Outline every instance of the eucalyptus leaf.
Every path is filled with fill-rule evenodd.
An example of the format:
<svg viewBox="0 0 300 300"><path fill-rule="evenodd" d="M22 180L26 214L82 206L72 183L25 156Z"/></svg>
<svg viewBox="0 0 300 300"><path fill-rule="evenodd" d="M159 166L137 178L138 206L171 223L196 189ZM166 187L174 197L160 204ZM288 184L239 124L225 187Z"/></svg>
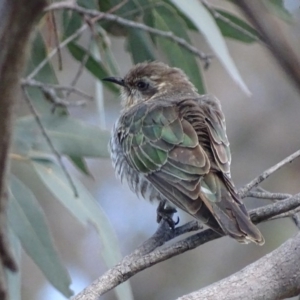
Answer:
<svg viewBox="0 0 300 300"><path fill-rule="evenodd" d="M92 174L91 174L89 169L84 159L80 157L74 156L69 156L70 161L71 161L76 168L81 172L86 175L92 177Z"/></svg>
<svg viewBox="0 0 300 300"><path fill-rule="evenodd" d="M69 287L71 283L69 275L66 269L63 265L54 246L52 237L48 228L45 215L37 200L31 191L18 179L15 176L11 175L9 189L9 201L7 213L9 223L13 231L18 237L21 242L22 246L26 252L38 266L54 287L67 297L71 296L73 294Z"/></svg>
<svg viewBox="0 0 300 300"><path fill-rule="evenodd" d="M155 59L155 50L151 41L148 34L141 30L132 28L128 30L127 45L128 51L130 52L132 59L135 64L146 61L154 61Z"/></svg>
<svg viewBox="0 0 300 300"><path fill-rule="evenodd" d="M77 13L78 12L67 10L63 10L63 16L62 18L64 34L64 39L68 38L70 36L76 32L82 25L82 16ZM79 38L78 36L77 40ZM76 40L75 38L74 42Z"/></svg>
<svg viewBox="0 0 300 300"><path fill-rule="evenodd" d="M200 72L195 56L186 49L182 47L171 41L161 37L155 36L157 42L161 47L171 64L172 65L180 68L185 71L185 72L189 78L197 88L200 94L204 94L205 90L204 83L202 78ZM155 27L161 30L166 31L171 31L177 36L184 38L187 42L191 43L189 37L186 31L186 26L177 14L175 10L171 7L167 5L163 5L165 6L160 6L154 9L153 12Z"/></svg>
<svg viewBox="0 0 300 300"><path fill-rule="evenodd" d="M217 24L220 29L223 36L237 40L246 43L252 43L258 41L259 37L258 33L256 30L243 20L227 11L219 9L215 9L216 13L220 15L223 18L217 17L216 17L212 14L213 18L214 17Z"/></svg>
<svg viewBox="0 0 300 300"><path fill-rule="evenodd" d="M100 80L101 80L106 77L110 76L110 75L101 62L96 59L85 49L79 45L75 43L71 42L70 44L69 42L68 48L71 54L74 58L80 62L81 62L87 54L88 58L86 62L85 67L90 73ZM119 89L114 85L103 80L103 84L107 87L113 92L118 94L119 93Z"/></svg>
<svg viewBox="0 0 300 300"><path fill-rule="evenodd" d="M48 55L46 46L43 38L40 32L36 31L32 44L30 55L28 60L27 67L26 75L29 75ZM39 88L35 87L26 87L26 90L35 108L39 112L43 114L50 114L54 105L48 102L45 98L44 94ZM51 63L47 62L44 67L40 70L34 78L36 80L50 84L57 84L58 82L54 69ZM56 112L59 113L66 112L65 108L58 108Z"/></svg>
<svg viewBox="0 0 300 300"><path fill-rule="evenodd" d="M101 46L103 50L103 62L105 62L105 65L109 72L110 73L115 75L119 74L119 68L115 57L114 54L111 49L111 43L107 33L103 27L98 24L95 24L95 28L97 32L101 38L100 39Z"/></svg>
<svg viewBox="0 0 300 300"><path fill-rule="evenodd" d="M40 119L55 148L60 154L64 155L80 157L100 157L104 158L109 157L107 146L109 141L110 133L95 126L86 123L66 115L62 116L48 115L50 116L42 116ZM36 122L35 118L32 116L27 116L17 120L14 131L14 136L12 148L11 152L29 156L34 153L53 153Z"/></svg>
<svg viewBox="0 0 300 300"><path fill-rule="evenodd" d="M171 0L195 25L198 29L204 36L211 47L229 74L232 78L238 85L247 95L252 95L243 80L235 64L230 55L224 39L214 19L200 1L196 0L183 1L177 0Z"/></svg>
<svg viewBox="0 0 300 300"><path fill-rule="evenodd" d="M91 223L95 228L103 244L101 251L103 258L108 267L111 267L121 260L121 255L116 235L109 220L104 212L92 196L80 182L75 178L73 178L79 196L76 198L73 191L60 166L49 160L41 160L37 159L33 161L33 165L38 175L43 183L60 202L83 224ZM128 282L118 288L119 299L133 299L132 292Z"/></svg>

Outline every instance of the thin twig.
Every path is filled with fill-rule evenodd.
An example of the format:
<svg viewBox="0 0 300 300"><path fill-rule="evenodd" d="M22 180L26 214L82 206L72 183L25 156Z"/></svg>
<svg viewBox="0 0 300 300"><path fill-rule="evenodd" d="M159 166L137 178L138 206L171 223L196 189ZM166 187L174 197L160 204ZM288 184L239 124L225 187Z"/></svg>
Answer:
<svg viewBox="0 0 300 300"><path fill-rule="evenodd" d="M291 194L281 193L271 193L266 191L266 192L248 191L245 195L245 197L251 197L260 199L275 200L281 200L286 199L292 196Z"/></svg>
<svg viewBox="0 0 300 300"><path fill-rule="evenodd" d="M25 78L29 79L33 79L40 71L51 59L51 58L55 56L58 51L63 48L67 45L72 41L81 35L88 27L88 26L89 25L85 24L82 26L71 35L67 38L61 43L60 43L58 47L54 48L43 61L41 61L39 65Z"/></svg>
<svg viewBox="0 0 300 300"><path fill-rule="evenodd" d="M83 58L75 75L71 83L70 84L71 87L75 87L81 75L84 70L84 68L88 60L89 56L89 54L93 37L92 34L89 42L87 50ZM71 91L68 91L65 96L66 100L67 100L71 93Z"/></svg>
<svg viewBox="0 0 300 300"><path fill-rule="evenodd" d="M89 100L93 100L94 98L93 96L89 95L81 90L74 86L70 86L60 85L45 83L31 79L30 80L26 78L25 79L21 79L21 85L24 86L37 87L43 90L44 89L50 89L57 90L66 91L70 93L74 93Z"/></svg>
<svg viewBox="0 0 300 300"><path fill-rule="evenodd" d="M267 178L276 171L285 165L292 162L294 160L300 156L300 150L299 150L287 157L272 167L268 169L261 174L243 187L239 190L239 194L241 198L244 198L247 192L251 190L251 189L259 184Z"/></svg>
<svg viewBox="0 0 300 300"><path fill-rule="evenodd" d="M204 61L205 65L209 65L210 62L213 55L209 55L204 53L200 51L195 47L190 44L184 39L174 35L173 33L156 29L148 26L144 24L125 19L116 15L100 12L96 10L88 9L81 7L77 5L73 5L68 2L58 2L48 6L45 11L57 10L64 9L68 9L73 10L84 15L88 15L93 17L97 17L107 21L111 21L127 27L139 29L150 33L156 35L169 39L188 50L203 61Z"/></svg>
<svg viewBox="0 0 300 300"><path fill-rule="evenodd" d="M252 197L261 199L265 199L274 201L274 202L286 199L292 197L292 195L291 194L281 193L271 193L260 187L257 188L258 192L254 191L248 191L245 197ZM287 217L292 217L292 219L296 226L300 229L300 218L298 214L297 215L298 208L294 209L296 210L292 210L286 213L276 216L270 219L284 218Z"/></svg>
<svg viewBox="0 0 300 300"><path fill-rule="evenodd" d="M34 116L37 124L38 125L50 148L57 159L61 168L70 184L71 187L74 193L74 197L78 197L78 192L70 174L69 173L62 160L62 158L60 154L55 148L46 130L43 125L41 120L27 93L25 88L23 86L24 97L30 109L30 110Z"/></svg>
<svg viewBox="0 0 300 300"><path fill-rule="evenodd" d="M297 216L297 214L300 210L300 207L298 207L294 209L280 214L274 216L268 219L269 220L273 220L283 218L292 217L292 218L294 222L294 216ZM300 227L298 226L297 226L298 228ZM298 220L297 221L298 223Z"/></svg>
<svg viewBox="0 0 300 300"><path fill-rule="evenodd" d="M82 300L86 299L95 300L105 293L128 279L137 273L147 268L172 257L178 255L195 248L205 243L221 237L222 236L210 229L207 229L179 241L162 249L156 249L156 247L164 244L166 242L160 240L158 244L156 239L152 237L143 244L147 244L148 250L155 249L151 252L147 251L144 252L145 254L141 256L132 254L127 256L118 264L109 270L102 276L73 298L73 300ZM300 193L291 198L259 208L250 211L251 219L256 224L270 219L275 216L295 209L300 206ZM162 237L167 235L169 240L174 238L170 232L162 233L158 234ZM187 228L190 226L192 227L192 223L188 223ZM150 245L154 242L154 246ZM160 226L167 226L166 224ZM84 298L88 296L90 298Z"/></svg>
<svg viewBox="0 0 300 300"><path fill-rule="evenodd" d="M51 12L50 14L50 18L53 26L55 42L55 46L57 47L59 46L59 41L58 30L56 21L55 17L54 12ZM58 48L58 66L59 70L62 70L62 55L60 49Z"/></svg>
<svg viewBox="0 0 300 300"><path fill-rule="evenodd" d="M88 24L84 24L77 30L71 35L67 38L49 53L47 57L27 76L27 79L33 79L48 62L55 56L58 51L66 46L71 42L78 37L88 28L89 28ZM90 21L94 23L100 20L103 16L104 15L98 15ZM127 0L123 1L117 5L117 9L119 8L127 2ZM68 3L68 4L72 6L73 5L72 3ZM65 3L67 2L59 2L61 3ZM56 3L52 4L53 5Z"/></svg>
<svg viewBox="0 0 300 300"><path fill-rule="evenodd" d="M94 33L91 35L90 42L89 40L87 51L81 62L77 72L74 77L71 83L70 82L70 86L74 87L78 81L84 69L86 63L89 57L89 53L91 48L92 41ZM123 0L122 2L111 8L108 12L111 13L115 12L128 2L128 0ZM93 26L98 19L98 17L95 21L95 19L88 19L87 18L86 23L91 29L93 33ZM71 93L71 91L70 91L65 94L66 101Z"/></svg>

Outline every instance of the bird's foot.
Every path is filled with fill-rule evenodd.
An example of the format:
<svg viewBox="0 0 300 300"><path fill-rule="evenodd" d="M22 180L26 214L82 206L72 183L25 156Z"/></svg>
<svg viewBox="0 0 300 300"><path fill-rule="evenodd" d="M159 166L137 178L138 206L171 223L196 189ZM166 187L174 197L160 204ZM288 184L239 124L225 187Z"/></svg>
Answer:
<svg viewBox="0 0 300 300"><path fill-rule="evenodd" d="M158 206L157 209L157 222L159 223L163 220L167 222L170 228L173 230L180 220L178 216L176 221L173 220L173 214L177 212L178 211L174 208L170 206L166 205L166 201L161 201Z"/></svg>

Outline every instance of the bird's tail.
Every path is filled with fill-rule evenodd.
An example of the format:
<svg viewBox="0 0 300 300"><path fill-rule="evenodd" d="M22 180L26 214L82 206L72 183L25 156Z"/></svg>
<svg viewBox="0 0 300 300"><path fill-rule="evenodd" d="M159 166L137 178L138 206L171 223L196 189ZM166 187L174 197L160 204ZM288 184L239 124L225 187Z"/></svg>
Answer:
<svg viewBox="0 0 300 300"><path fill-rule="evenodd" d="M204 202L224 232L241 243L246 243L253 242L259 245L264 245L264 238L257 227L252 222L244 205L238 195L230 178L222 173L213 173L211 172L202 179L201 186L201 198Z"/></svg>

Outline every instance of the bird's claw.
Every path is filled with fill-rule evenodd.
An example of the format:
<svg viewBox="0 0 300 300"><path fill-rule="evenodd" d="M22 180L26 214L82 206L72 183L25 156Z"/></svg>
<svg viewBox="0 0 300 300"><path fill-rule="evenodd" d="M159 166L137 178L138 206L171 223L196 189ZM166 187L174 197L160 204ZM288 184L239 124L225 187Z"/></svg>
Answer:
<svg viewBox="0 0 300 300"><path fill-rule="evenodd" d="M157 209L157 222L159 223L163 220L167 222L169 226L172 230L176 227L175 226L179 224L180 219L177 215L177 219L175 222L172 217L175 212L176 214L177 210L174 208L169 206L165 206L166 204L166 202L165 201L161 201L158 206Z"/></svg>

